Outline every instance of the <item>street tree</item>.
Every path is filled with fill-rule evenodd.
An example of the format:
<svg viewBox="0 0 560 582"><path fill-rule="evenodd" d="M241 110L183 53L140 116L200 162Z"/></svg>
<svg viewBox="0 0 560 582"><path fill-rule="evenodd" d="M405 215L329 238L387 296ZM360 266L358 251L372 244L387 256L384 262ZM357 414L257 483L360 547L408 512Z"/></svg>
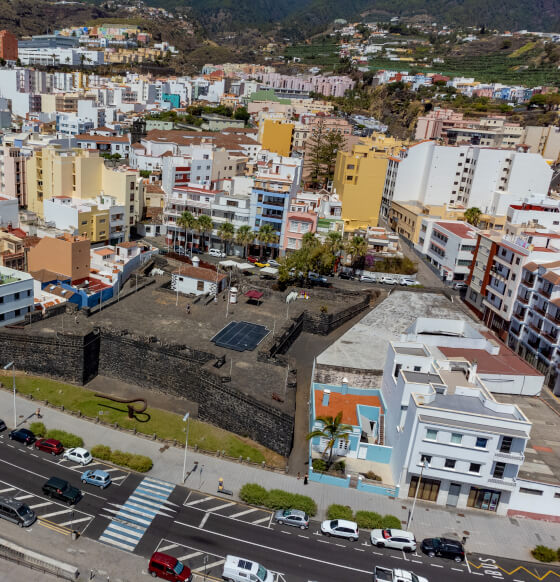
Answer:
<svg viewBox="0 0 560 582"><path fill-rule="evenodd" d="M233 241L235 234L235 228L233 224L229 222L223 222L219 227L217 231L217 235L222 241L224 245L224 252L228 255L228 247L230 242Z"/></svg>
<svg viewBox="0 0 560 582"><path fill-rule="evenodd" d="M196 219L191 212L185 210L177 220L177 225L185 229L186 233L185 238L185 252L187 247L188 241L188 235L190 231L191 237L191 250L192 248L192 241L193 233L195 229L196 225Z"/></svg>
<svg viewBox="0 0 560 582"><path fill-rule="evenodd" d="M259 243L260 247L260 257L262 258L263 254L263 250L268 247L268 246L277 242L279 238L274 228L271 224L262 224L257 234L257 239Z"/></svg>
<svg viewBox="0 0 560 582"><path fill-rule="evenodd" d="M202 250L204 250L205 236L206 233L211 233L213 226L212 220L209 216L205 214L201 214L197 219L196 225L196 229L201 236Z"/></svg>
<svg viewBox="0 0 560 582"><path fill-rule="evenodd" d="M243 225L239 227L236 233L235 238L236 243L244 247L244 255L243 259L247 257L247 249L248 245L252 243L255 238L255 234L249 225Z"/></svg>
<svg viewBox="0 0 560 582"><path fill-rule="evenodd" d="M363 269L365 264L365 259L367 252L368 247L367 240L363 237L359 235L354 235L347 247L347 252L351 253L353 267Z"/></svg>
<svg viewBox="0 0 560 582"><path fill-rule="evenodd" d="M472 225L476 227L479 223L482 212L478 207L472 207L467 209L464 213L464 217L465 221Z"/></svg>

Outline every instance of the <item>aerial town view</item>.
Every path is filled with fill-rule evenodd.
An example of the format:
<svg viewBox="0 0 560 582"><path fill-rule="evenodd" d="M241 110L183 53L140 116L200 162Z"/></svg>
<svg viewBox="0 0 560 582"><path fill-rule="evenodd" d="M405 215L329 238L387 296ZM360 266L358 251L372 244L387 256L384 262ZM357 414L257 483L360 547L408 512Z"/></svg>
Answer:
<svg viewBox="0 0 560 582"><path fill-rule="evenodd" d="M0 582L138 582L152 578L176 582L560 582L560 0L275 0L0 0Z"/></svg>

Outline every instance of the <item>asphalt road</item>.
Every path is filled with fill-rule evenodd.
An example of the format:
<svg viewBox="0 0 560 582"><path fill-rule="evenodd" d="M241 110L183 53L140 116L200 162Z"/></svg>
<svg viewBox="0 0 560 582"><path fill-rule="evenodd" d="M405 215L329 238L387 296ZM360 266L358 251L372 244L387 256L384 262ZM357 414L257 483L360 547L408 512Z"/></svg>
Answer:
<svg viewBox="0 0 560 582"><path fill-rule="evenodd" d="M41 525L52 530L53 546L64 529L77 529L82 535L147 558L157 549L178 557L199 573L208 573L208 579L221 579L221 569L226 553L258 561L277 575L275 580L289 582L371 582L374 565L411 570L433 582L493 579L520 582L560 578L560 569L485 556L468 555L468 564L460 564L444 559L371 547L368 532L362 531L359 542L354 542L321 536L318 522L312 522L308 530L303 530L274 524L271 512L237 503L226 496L212 496L110 467L115 482L105 490L80 483L82 468L8 440L6 431L0 435L0 494L21 498L38 513ZM84 490L84 496L74 508L42 496L41 485L51 476L61 477ZM9 536L10 527L18 527L2 521L3 535Z"/></svg>

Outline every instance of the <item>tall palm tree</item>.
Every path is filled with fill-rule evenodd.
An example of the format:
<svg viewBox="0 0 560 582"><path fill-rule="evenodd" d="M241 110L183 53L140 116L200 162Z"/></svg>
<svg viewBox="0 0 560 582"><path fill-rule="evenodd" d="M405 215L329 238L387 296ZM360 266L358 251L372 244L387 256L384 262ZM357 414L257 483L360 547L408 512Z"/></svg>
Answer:
<svg viewBox="0 0 560 582"><path fill-rule="evenodd" d="M247 249L248 245L252 243L255 239L255 235L253 231L249 225L243 225L238 228L235 238L236 243L244 247L244 259L247 255Z"/></svg>
<svg viewBox="0 0 560 582"><path fill-rule="evenodd" d="M235 232L235 228L233 224L229 222L225 222L220 225L217 231L217 234L224 244L224 251L227 255L228 243L234 239Z"/></svg>
<svg viewBox="0 0 560 582"><path fill-rule="evenodd" d="M204 237L207 232L211 232L213 228L213 224L209 215L202 214L198 217L196 225L196 229L201 236L202 240L202 250L204 250Z"/></svg>
<svg viewBox="0 0 560 582"><path fill-rule="evenodd" d="M315 234L316 233L311 232L307 232L303 235L302 240L302 248L309 248L317 246L321 244L320 241Z"/></svg>
<svg viewBox="0 0 560 582"><path fill-rule="evenodd" d="M327 247L334 255L338 255L344 248L344 245L341 233L337 231L332 231L327 234L325 242Z"/></svg>
<svg viewBox="0 0 560 582"><path fill-rule="evenodd" d="M263 253L263 244L265 248L272 244L277 242L279 238L274 228L271 224L262 224L257 234L257 239L260 245L260 256L262 259Z"/></svg>
<svg viewBox="0 0 560 582"><path fill-rule="evenodd" d="M359 267L363 269L365 261L365 257L367 253L368 244L366 239L361 236L357 235L353 237L348 246L348 251L352 256L352 261L354 265L359 265Z"/></svg>
<svg viewBox="0 0 560 582"><path fill-rule="evenodd" d="M343 440L348 441L349 435L352 431L352 426L348 425L342 423L342 410L335 417L329 416L319 416L315 419L324 425L320 428L312 431L306 436L307 440L317 437L327 439L327 444L323 453L325 456L328 452L327 469L332 465L333 459L333 453L334 447L338 440Z"/></svg>
<svg viewBox="0 0 560 582"><path fill-rule="evenodd" d="M464 213L464 217L465 221L472 225L476 227L479 223L482 212L478 207L472 207L467 209Z"/></svg>
<svg viewBox="0 0 560 582"><path fill-rule="evenodd" d="M177 220L177 225L185 229L185 252L187 247L189 230L191 233L191 250L192 248L192 235L195 229L197 220L192 213L188 211L184 211L181 215Z"/></svg>

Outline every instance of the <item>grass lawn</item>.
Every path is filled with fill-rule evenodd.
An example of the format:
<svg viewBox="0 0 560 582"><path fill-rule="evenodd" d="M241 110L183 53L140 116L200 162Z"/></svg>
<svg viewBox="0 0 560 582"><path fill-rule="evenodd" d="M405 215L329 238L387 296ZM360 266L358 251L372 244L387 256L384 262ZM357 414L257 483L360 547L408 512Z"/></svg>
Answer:
<svg viewBox="0 0 560 582"><path fill-rule="evenodd" d="M185 442L185 424L182 420L182 416L151 407L147 411L149 416L139 415L141 421L134 419L129 419L126 405L95 397L93 392L82 387L62 383L49 379L18 374L16 378L16 389L18 393L32 394L35 399L44 400L58 406L63 405L67 410L80 411L84 416L95 417L102 411L103 422L117 423L122 427L130 429L134 428L139 432L170 440L175 439L179 442ZM280 467L285 465L283 457L259 444L209 424L196 420L191 420L189 430L189 446L197 445L201 449L211 451L225 451L227 456L249 458L255 462L265 461L269 465ZM4 385L10 388L12 384L10 374L4 374Z"/></svg>

